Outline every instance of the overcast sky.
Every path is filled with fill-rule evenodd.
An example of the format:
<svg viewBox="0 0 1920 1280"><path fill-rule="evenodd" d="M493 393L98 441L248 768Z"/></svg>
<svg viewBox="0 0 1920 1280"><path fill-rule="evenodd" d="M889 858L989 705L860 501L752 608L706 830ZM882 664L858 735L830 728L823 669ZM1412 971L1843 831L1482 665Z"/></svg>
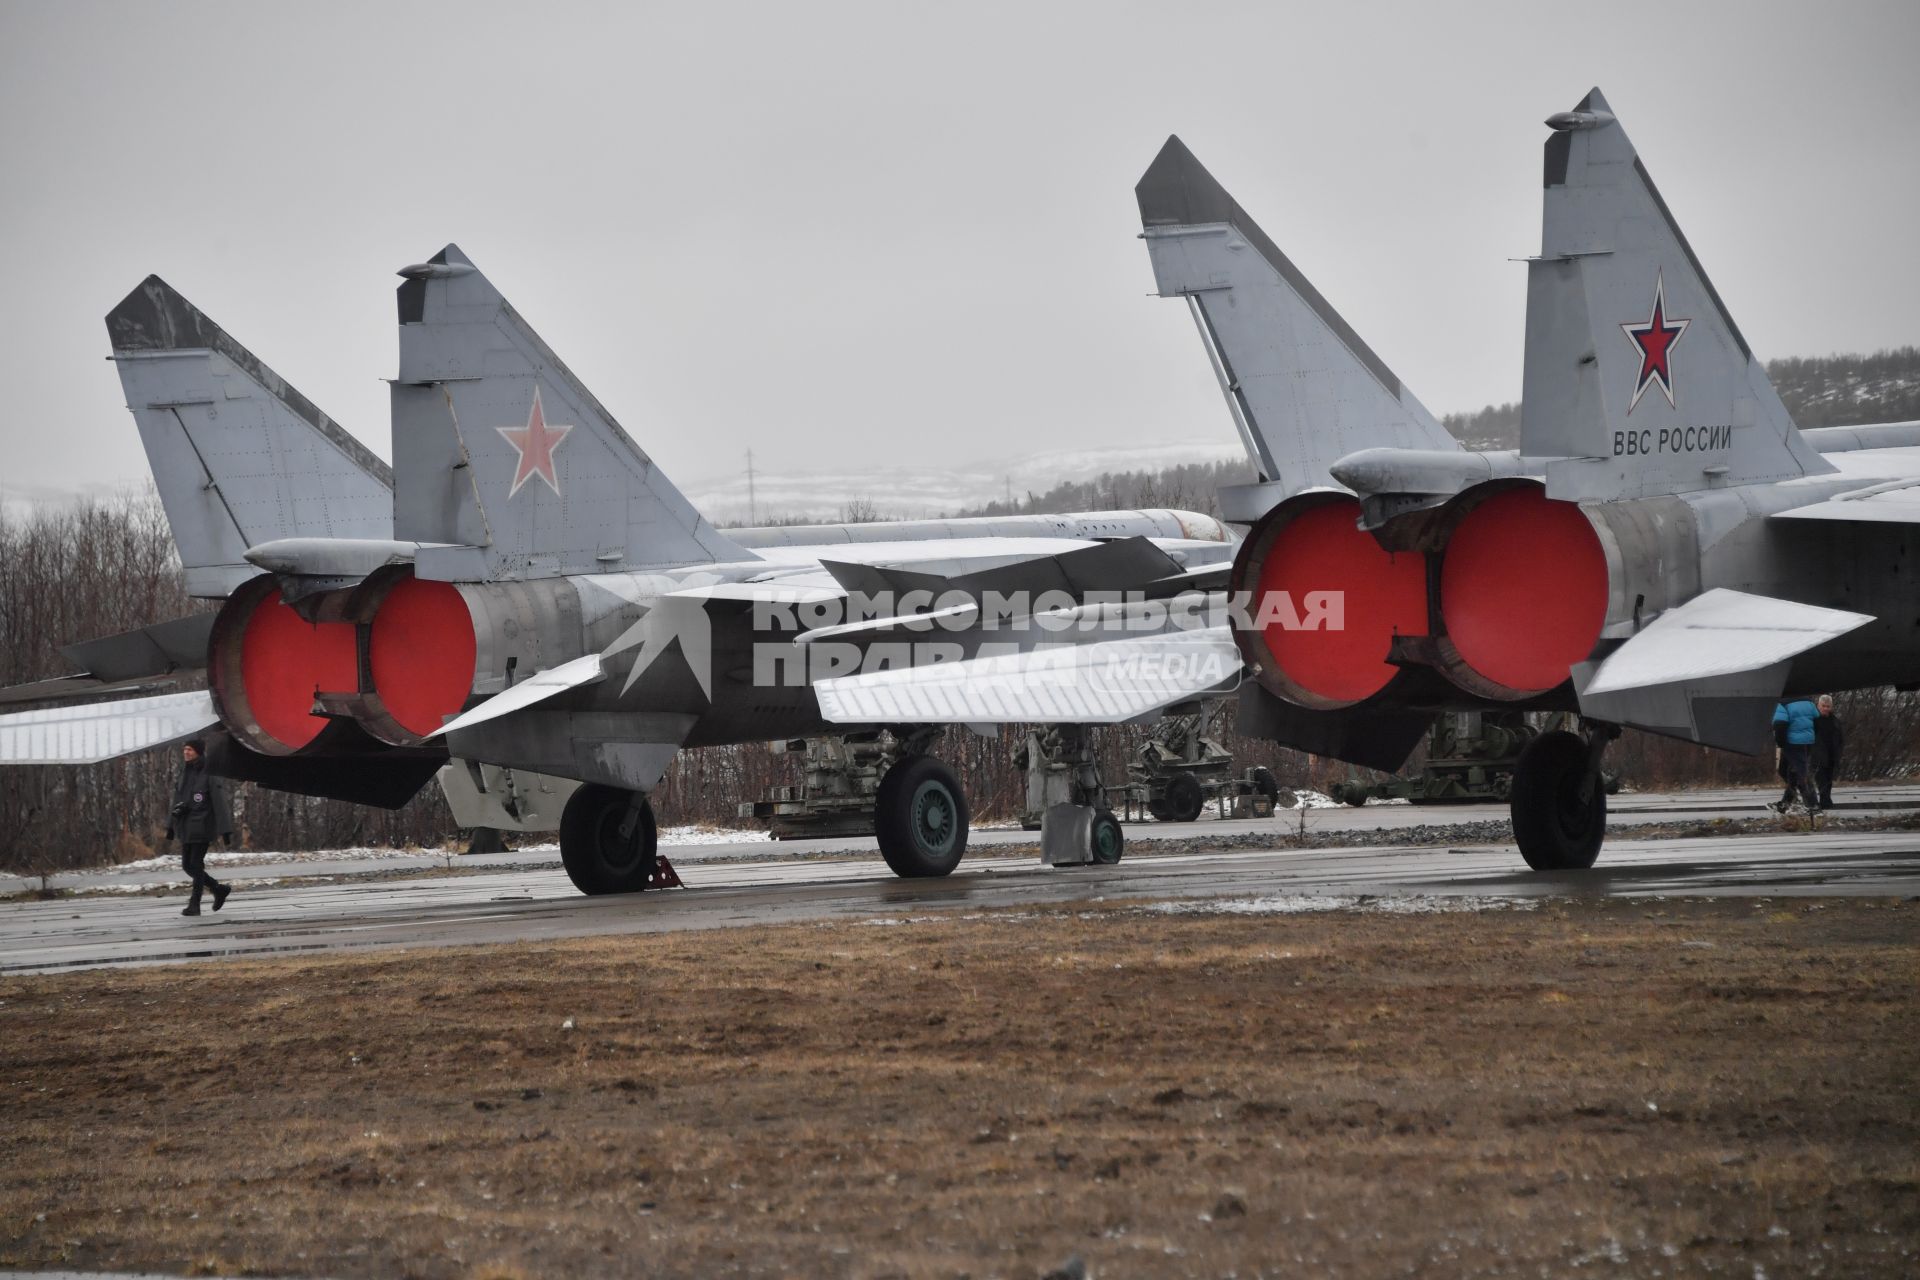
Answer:
<svg viewBox="0 0 1920 1280"><path fill-rule="evenodd" d="M1433 411L1446 413L1519 396L1525 256L1538 248L1541 119L1602 85L1743 330L1763 359L1920 342L1920 4L1251 4L281 5L0 3L0 368L8 391L0 490L13 495L142 481L146 464L106 353L102 316L148 272L160 274L383 456L390 456L385 385L395 363L393 271L457 240L663 468L690 489L739 471L749 446L763 471L968 465L1013 472L1042 451L1234 439L1185 307L1155 298L1131 188L1169 132L1177 132Z"/></svg>

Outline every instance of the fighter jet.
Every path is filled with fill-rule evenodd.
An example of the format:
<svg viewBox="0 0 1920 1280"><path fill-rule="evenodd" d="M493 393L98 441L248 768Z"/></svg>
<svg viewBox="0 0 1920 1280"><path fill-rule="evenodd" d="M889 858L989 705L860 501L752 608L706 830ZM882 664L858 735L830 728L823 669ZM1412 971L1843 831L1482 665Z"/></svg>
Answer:
<svg viewBox="0 0 1920 1280"><path fill-rule="evenodd" d="M212 729L215 768L269 787L385 805L402 804L449 761L469 773L468 797L489 790L488 769L565 783L561 857L574 884L589 894L644 889L659 868L649 793L678 749L822 733L832 722L886 725L906 746L880 790L877 823L882 854L901 876L946 875L962 858L970 818L954 772L928 753L930 719L898 714L896 676L946 707L938 667L997 656L1014 661L1013 683L1042 684L1055 712L1090 724L1148 716L1214 688L1237 663L1213 649L1214 667L1079 662L1071 654L1122 628L1135 653L1164 627L1165 602L1220 585L1234 549L1230 533L1210 516L1167 510L726 530L709 525L457 246L404 271L398 292L400 363L392 388L392 471L174 290L150 277L107 317L116 362L179 548L190 594L223 602L185 638L151 629L95 646L83 687L99 690L203 667L209 689L0 716L0 763L75 763L103 759ZM1115 598L1123 591L1159 605L1161 619ZM984 711L964 721L983 729L1011 717Z"/></svg>
<svg viewBox="0 0 1920 1280"><path fill-rule="evenodd" d="M1281 629L1236 620L1232 631L1254 680L1242 688L1242 728L1365 764L1391 760L1435 711L1477 707L1577 712L1580 730L1543 733L1519 760L1510 801L1516 839L1529 866L1550 872L1593 866L1605 833L1601 754L1623 725L1739 752L1766 749L1771 705L1783 695L1920 680L1920 593L1910 569L1920 545L1920 422L1798 431L1609 105L1598 90L1547 121L1542 252L1529 265L1521 448L1470 453L1457 445L1176 139L1170 142L1138 188L1146 238L1162 294L1188 300L1242 430L1299 429L1330 460L1324 473L1277 468L1229 514L1253 522L1231 574L1237 592L1320 589L1344 594L1344 629Z"/></svg>

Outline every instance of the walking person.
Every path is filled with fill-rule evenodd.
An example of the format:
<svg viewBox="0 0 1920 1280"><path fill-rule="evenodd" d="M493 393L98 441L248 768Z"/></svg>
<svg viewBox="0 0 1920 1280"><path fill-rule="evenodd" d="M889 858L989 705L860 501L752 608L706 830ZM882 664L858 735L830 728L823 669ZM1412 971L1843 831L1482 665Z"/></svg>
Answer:
<svg viewBox="0 0 1920 1280"><path fill-rule="evenodd" d="M170 820L166 835L168 839L177 839L181 842L183 868L192 880L191 897L182 914L188 916L200 915L203 890L212 892L212 910L220 911L232 888L215 880L204 868L209 843L220 837L231 843L234 828L227 780L210 773L205 758L205 741L195 738L183 744L183 767L170 811Z"/></svg>
<svg viewBox="0 0 1920 1280"><path fill-rule="evenodd" d="M1816 734L1814 726L1819 714L1816 703L1803 699L1777 704L1772 718L1777 754L1778 771L1787 787L1779 803L1768 806L1783 814L1789 811L1797 795L1804 800L1810 813L1818 808L1811 777L1811 757Z"/></svg>
<svg viewBox="0 0 1920 1280"><path fill-rule="evenodd" d="M1815 738L1812 754L1813 775L1820 809L1833 808L1832 783L1840 763L1844 747L1844 729L1833 713L1833 697L1829 694L1822 694L1817 701L1818 716L1814 724Z"/></svg>

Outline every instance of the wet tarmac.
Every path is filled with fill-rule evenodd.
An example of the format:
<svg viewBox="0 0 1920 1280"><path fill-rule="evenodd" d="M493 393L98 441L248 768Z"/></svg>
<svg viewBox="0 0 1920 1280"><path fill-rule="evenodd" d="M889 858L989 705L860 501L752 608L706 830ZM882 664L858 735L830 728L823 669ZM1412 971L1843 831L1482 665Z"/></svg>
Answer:
<svg viewBox="0 0 1920 1280"><path fill-rule="evenodd" d="M1416 826L1441 827L1505 820L1509 811L1504 803L1417 806L1401 803L1283 811L1268 819L1223 819L1211 816L1193 823L1138 822L1125 824L1126 839L1140 853L1145 842L1285 833L1379 832L1381 844L1391 844L1394 831ZM540 844L503 853L477 856L381 851L378 857L303 853L297 861L274 860L232 865L214 854L212 870L222 880L246 881L360 875L371 871L420 872L456 867L466 870L552 866L558 875L559 857L548 836ZM1616 838L1648 824L1765 816L1764 803L1777 795L1749 787L1664 793L1628 793L1610 797L1610 826ZM841 856L878 860L872 836L775 840L745 832L740 839L663 848L679 867L736 861L756 862ZM185 884L176 860L168 859L161 868L112 868L54 875L50 887L71 890L131 889L141 885ZM1848 788L1837 794L1836 813L1845 818L1920 811L1920 785ZM1036 844L1039 833L1005 828L974 829L969 838L972 853L992 856L995 847ZM39 882L0 873L0 895L32 890ZM703 869L696 877L704 884L712 879Z"/></svg>
<svg viewBox="0 0 1920 1280"><path fill-rule="evenodd" d="M951 878L908 882L891 876L876 855L840 860L733 861L696 868L689 888L594 900L577 895L556 867L396 881L300 882L240 887L221 914L182 918L179 898L102 896L0 905L0 972L51 972L106 965L178 962L231 957L458 945L860 919L891 920L998 908L1282 895L1521 898L1548 896L1913 896L1920 893L1920 833L1824 832L1738 837L1633 840L1629 829L1611 837L1598 867L1585 873L1537 874L1527 870L1512 847L1393 847L1389 830L1378 847L1160 855L1140 846L1119 866L1068 869L1043 867L1026 857L971 856Z"/></svg>

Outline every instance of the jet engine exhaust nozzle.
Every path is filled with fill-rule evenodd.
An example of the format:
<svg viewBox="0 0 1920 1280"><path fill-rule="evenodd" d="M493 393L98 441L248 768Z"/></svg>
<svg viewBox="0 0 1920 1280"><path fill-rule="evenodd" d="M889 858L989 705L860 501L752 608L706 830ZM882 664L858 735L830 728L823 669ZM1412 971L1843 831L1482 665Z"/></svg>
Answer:
<svg viewBox="0 0 1920 1280"><path fill-rule="evenodd" d="M1381 692L1400 670L1388 660L1396 637L1427 635L1426 556L1417 552L1389 552L1359 526L1360 502L1346 493L1317 492L1299 495L1273 509L1258 523L1243 544L1233 571L1233 589L1245 603L1245 618L1235 620L1235 635L1244 658L1267 690L1300 706L1326 710L1353 705Z"/></svg>
<svg viewBox="0 0 1920 1280"><path fill-rule="evenodd" d="M1502 488L1472 503L1445 543L1439 574L1439 614L1445 628L1441 651L1451 659L1443 668L1450 679L1468 691L1504 701L1520 700L1553 689L1567 680L1572 666L1590 658L1607 617L1610 578L1607 555L1590 519L1577 504L1549 499L1537 485Z"/></svg>

